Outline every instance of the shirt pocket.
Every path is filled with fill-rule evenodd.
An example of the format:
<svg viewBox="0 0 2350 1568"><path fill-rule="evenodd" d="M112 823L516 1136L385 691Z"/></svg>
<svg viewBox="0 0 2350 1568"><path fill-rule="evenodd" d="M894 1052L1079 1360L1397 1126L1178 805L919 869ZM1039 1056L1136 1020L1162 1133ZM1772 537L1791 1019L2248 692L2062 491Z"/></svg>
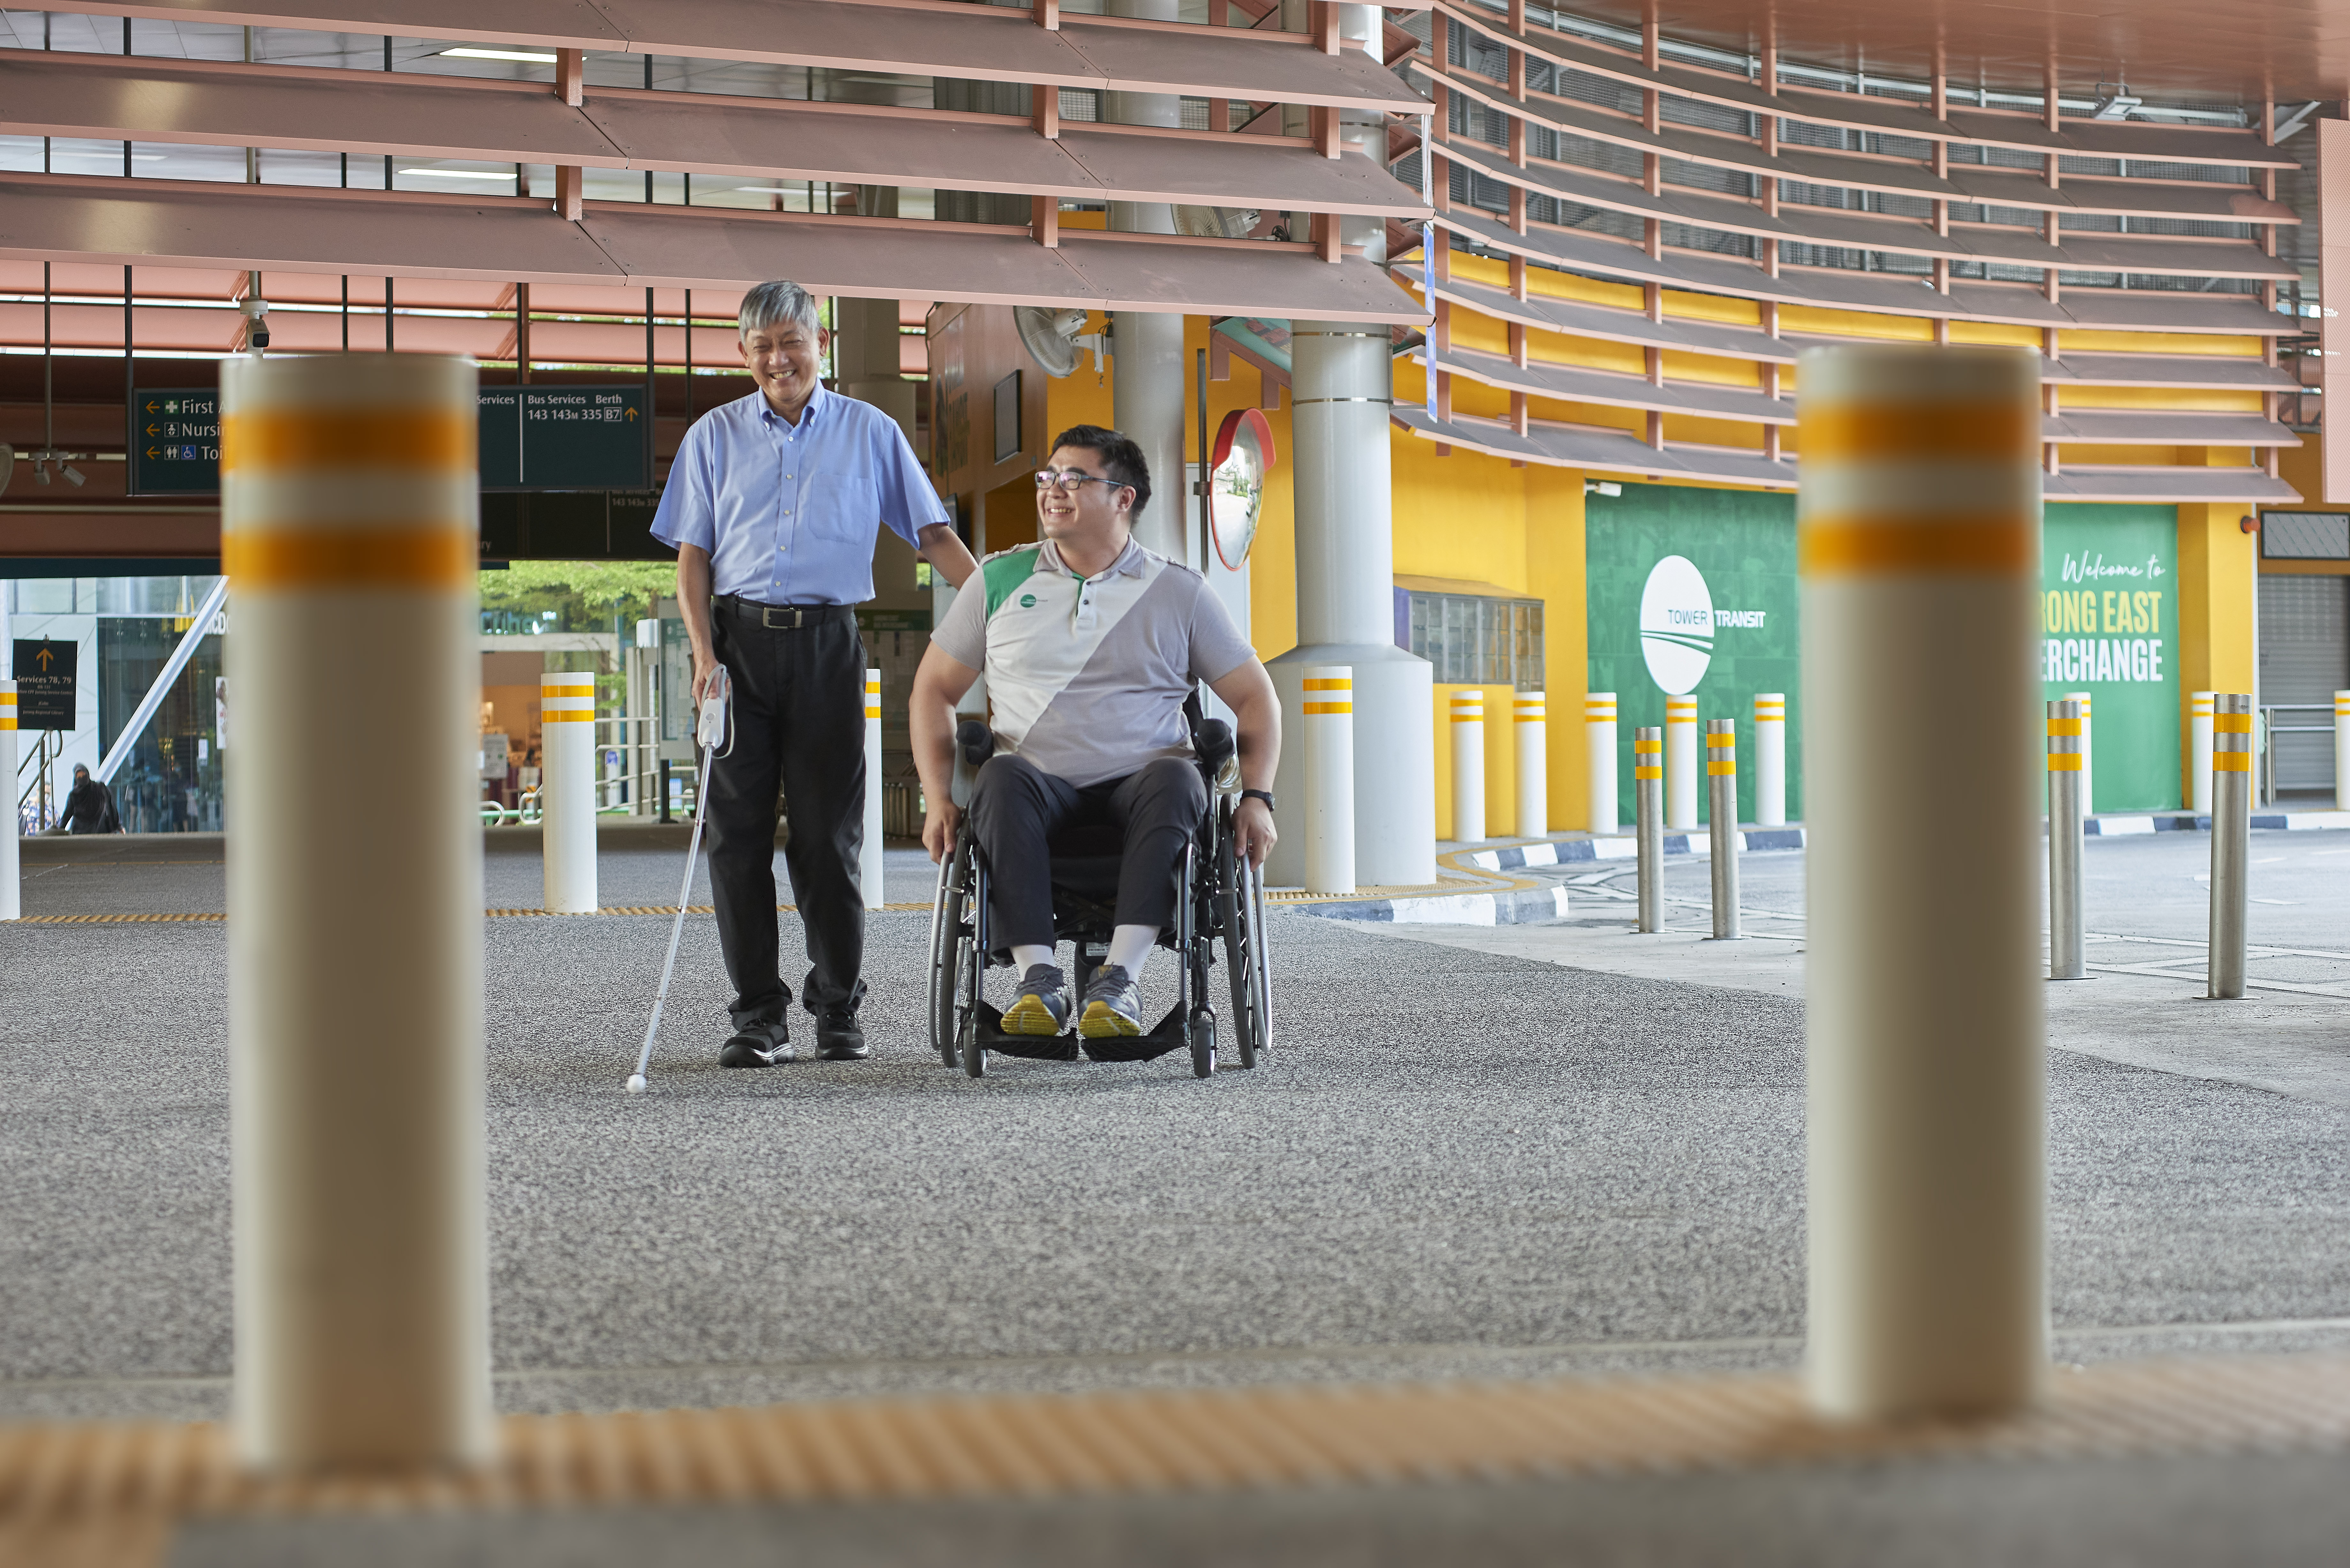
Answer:
<svg viewBox="0 0 2350 1568"><path fill-rule="evenodd" d="M870 544L878 520L878 491L870 476L818 476L803 493L806 522L814 536L829 542Z"/></svg>

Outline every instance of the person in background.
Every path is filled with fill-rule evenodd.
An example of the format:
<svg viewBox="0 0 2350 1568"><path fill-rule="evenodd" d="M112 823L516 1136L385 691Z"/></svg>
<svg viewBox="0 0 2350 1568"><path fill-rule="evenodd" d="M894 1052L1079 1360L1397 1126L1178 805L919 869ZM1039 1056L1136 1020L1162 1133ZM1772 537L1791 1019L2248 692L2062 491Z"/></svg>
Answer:
<svg viewBox="0 0 2350 1568"><path fill-rule="evenodd" d="M63 805L57 831L72 834L111 834L124 831L109 786L93 779L87 765L77 763L73 769L75 782Z"/></svg>

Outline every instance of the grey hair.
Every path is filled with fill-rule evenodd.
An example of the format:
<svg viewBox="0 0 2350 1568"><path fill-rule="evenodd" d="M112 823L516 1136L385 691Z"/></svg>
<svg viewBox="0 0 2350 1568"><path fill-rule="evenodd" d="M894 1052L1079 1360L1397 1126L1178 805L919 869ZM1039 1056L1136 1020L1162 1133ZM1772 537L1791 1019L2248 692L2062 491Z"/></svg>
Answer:
<svg viewBox="0 0 2350 1568"><path fill-rule="evenodd" d="M779 280L759 284L744 296L738 317L739 337L745 341L755 332L787 323L797 325L812 340L821 329L817 300L794 282Z"/></svg>

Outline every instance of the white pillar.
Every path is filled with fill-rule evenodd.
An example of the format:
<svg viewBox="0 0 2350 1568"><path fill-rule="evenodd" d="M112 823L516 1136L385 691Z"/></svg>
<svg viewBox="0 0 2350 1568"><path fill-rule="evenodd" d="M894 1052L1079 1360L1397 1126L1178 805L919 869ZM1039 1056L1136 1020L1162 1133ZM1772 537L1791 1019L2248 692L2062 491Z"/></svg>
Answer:
<svg viewBox="0 0 2350 1568"><path fill-rule="evenodd" d="M865 909L879 909L885 904L882 760L881 671L876 667L865 670L864 697L865 794L859 877Z"/></svg>
<svg viewBox="0 0 2350 1568"><path fill-rule="evenodd" d="M1450 730L1453 792L1452 838L1459 842L1481 842L1487 836L1486 823L1484 736L1484 694L1480 689L1455 691L1451 698Z"/></svg>
<svg viewBox="0 0 2350 1568"><path fill-rule="evenodd" d="M543 673L541 680L541 703L543 908L554 913L593 913L598 906L594 729L595 700L592 671Z"/></svg>
<svg viewBox="0 0 2350 1568"><path fill-rule="evenodd" d="M19 759L17 720L17 687L14 680L0 680L0 783L5 785L5 794L0 794L0 806L5 806L5 821L0 824L0 921L21 919L20 838L23 827L17 811L17 784ZM0 585L0 594L5 594L5 585Z"/></svg>
<svg viewBox="0 0 2350 1568"><path fill-rule="evenodd" d="M2350 811L2350 691L2338 691L2334 693L2336 810Z"/></svg>
<svg viewBox="0 0 2350 1568"><path fill-rule="evenodd" d="M1310 894L1349 894L1356 889L1356 844L1352 670L1347 666L1316 666L1305 668L1303 678L1304 816L1304 885Z"/></svg>
<svg viewBox="0 0 2350 1568"><path fill-rule="evenodd" d="M2197 815L2208 815L2211 808L2210 784L2212 769L2214 692L2208 690L2190 692L2189 728L2189 775L2188 809Z"/></svg>
<svg viewBox="0 0 2350 1568"><path fill-rule="evenodd" d="M2038 618L2040 488L2037 358L2016 348L1866 347L1807 349L1801 358L1799 557L1808 836L1809 1393L1831 1417L1885 1420L2012 1410L2038 1396L2046 1363L2044 1089L2037 793L2025 786L2042 768ZM1911 722L1929 722L1931 739L1896 734Z"/></svg>
<svg viewBox="0 0 2350 1568"><path fill-rule="evenodd" d="M1620 825L1617 777L1617 694L1611 691L1587 693L1585 709L1589 810L1587 828L1592 835L1616 836Z"/></svg>
<svg viewBox="0 0 2350 1568"><path fill-rule="evenodd" d="M1544 691L1516 691L1513 700L1517 811L1515 832L1522 837L1545 836L1550 831L1547 784L1546 700Z"/></svg>
<svg viewBox="0 0 2350 1568"><path fill-rule="evenodd" d="M2093 784L2094 759L2093 753L2091 693L2084 691L2065 694L2066 701L2077 701L2080 704L2080 765L2079 789L2081 807L2084 816L2094 815L2095 809Z"/></svg>
<svg viewBox="0 0 2350 1568"><path fill-rule="evenodd" d="M234 1280L234 1440L245 1462L269 1468L421 1468L485 1463L495 1449L489 1363L484 1147L482 832L475 806L480 692L475 368L464 358L403 353L229 359L223 362L222 556L235 594L225 659L239 707L224 801L234 855L227 868ZM325 757L334 759L334 788L285 789Z"/></svg>
<svg viewBox="0 0 2350 1568"><path fill-rule="evenodd" d="M1113 425L1141 446L1155 492L1133 530L1139 543L1172 560L1200 567L1194 504L1186 492L1186 391L1185 319L1180 313L1119 310L1111 328L1113 360ZM1107 122L1170 128L1181 126L1181 99L1176 95L1112 91L1103 94L1102 117ZM1107 227L1121 232L1169 234L1177 232L1169 202L1111 202ZM1177 0L1110 0L1105 10L1110 16L1171 23L1180 19Z"/></svg>
<svg viewBox="0 0 2350 1568"><path fill-rule="evenodd" d="M1437 880L1432 666L1396 644L1391 520L1389 338L1384 329L1351 323L1299 320L1293 323L1293 483L1300 645L1269 664L1286 714L1299 712L1304 669L1311 665L1345 664L1354 671L1356 873L1366 885L1425 885ZM1290 852L1278 845L1266 876L1273 884L1295 884L1303 877L1303 818L1290 816L1289 794L1275 787L1284 803L1275 819Z"/></svg>
<svg viewBox="0 0 2350 1568"><path fill-rule="evenodd" d="M1684 832L1699 827L1698 812L1700 766L1698 706L1695 696L1668 696L1665 732L1665 826L1669 831Z"/></svg>
<svg viewBox="0 0 2350 1568"><path fill-rule="evenodd" d="M1785 732L1785 701L1783 693L1758 693L1754 699L1755 772L1754 821L1757 826L1779 826L1786 824Z"/></svg>

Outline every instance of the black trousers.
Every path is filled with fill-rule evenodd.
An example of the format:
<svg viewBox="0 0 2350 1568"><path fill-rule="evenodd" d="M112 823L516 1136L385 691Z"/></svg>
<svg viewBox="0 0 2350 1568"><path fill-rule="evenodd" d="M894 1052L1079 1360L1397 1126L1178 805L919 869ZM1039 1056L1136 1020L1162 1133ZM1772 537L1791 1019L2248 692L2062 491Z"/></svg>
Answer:
<svg viewBox="0 0 2350 1568"><path fill-rule="evenodd" d="M781 978L774 856L779 789L789 823L786 866L810 960L802 1001L811 1013L856 1010L863 996L864 904L859 878L866 785L863 647L849 608L827 606L795 630L764 626L759 612L722 599L713 606L714 649L733 679L735 734L731 754L712 761L708 816L713 901L723 958L735 995L730 1012L736 1028L784 1020L792 994Z"/></svg>
<svg viewBox="0 0 2350 1568"><path fill-rule="evenodd" d="M1207 808L1207 788L1197 763L1187 757L1159 758L1125 777L1081 787L1043 772L1017 755L993 756L979 771L969 809L974 836L988 860L994 947L1054 944L1048 840L1064 827L1104 821L1121 829L1124 841L1114 923L1164 929L1173 923L1182 852Z"/></svg>

